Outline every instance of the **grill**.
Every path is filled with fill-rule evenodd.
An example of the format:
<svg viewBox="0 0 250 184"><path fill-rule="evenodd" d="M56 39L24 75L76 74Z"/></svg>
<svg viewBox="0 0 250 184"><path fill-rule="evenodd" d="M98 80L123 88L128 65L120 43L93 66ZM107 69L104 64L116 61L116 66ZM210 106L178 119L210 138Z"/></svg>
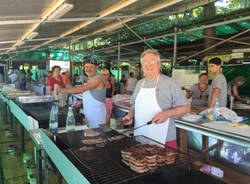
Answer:
<svg viewBox="0 0 250 184"><path fill-rule="evenodd" d="M31 103L27 103L23 104L19 102L14 100L14 101L26 114L31 116L38 121L39 125L40 128L44 128L45 129L49 128L49 117L52 103L50 102ZM58 114L58 126L61 127L65 127L66 121L67 112L66 111L64 112L60 112L62 113Z"/></svg>
<svg viewBox="0 0 250 184"><path fill-rule="evenodd" d="M121 149L135 145L138 145L148 143L153 143L154 141L142 136L132 138L126 137L118 141L112 142L108 142L104 148L96 148L95 150L87 152L79 151L79 148L83 145L80 140L85 139L83 131L76 131L78 132L73 132L61 134L57 136L56 141L57 146L61 149L68 158L91 183L97 184L132 183L137 180L146 176L154 174L158 172L158 170L165 169L169 169L170 165L166 166L160 167L154 172L149 172L141 174L133 171L120 160L122 160L120 151ZM179 160L184 157L181 153L178 153L175 164L173 164L172 168L184 168L188 173L188 163ZM119 134L117 132L113 131L106 133L103 132L99 129L97 130L101 132L101 136L104 137L113 136ZM184 161L189 160L187 159L183 159ZM154 178L157 180L157 177Z"/></svg>
<svg viewBox="0 0 250 184"><path fill-rule="evenodd" d="M79 158L73 151L69 150L67 150L65 155L73 156L73 159L71 159L72 162L77 165L78 168L83 174L90 182L91 183L99 184L101 183L105 184L124 183L124 182L132 180L141 176L142 176L142 174L138 174L127 168L120 163L112 159L112 155L110 155L110 157L106 159L103 157L94 161L90 161L79 159Z"/></svg>

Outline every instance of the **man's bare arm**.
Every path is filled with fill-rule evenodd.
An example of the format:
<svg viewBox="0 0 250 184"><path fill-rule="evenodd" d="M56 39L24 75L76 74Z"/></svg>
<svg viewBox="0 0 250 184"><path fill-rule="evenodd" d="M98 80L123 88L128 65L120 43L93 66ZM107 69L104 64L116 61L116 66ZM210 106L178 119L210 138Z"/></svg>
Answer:
<svg viewBox="0 0 250 184"><path fill-rule="evenodd" d="M192 95L192 91L190 89L186 89L186 98L188 98L189 99Z"/></svg>
<svg viewBox="0 0 250 184"><path fill-rule="evenodd" d="M135 113L133 104L130 108L130 109L127 115L125 116L124 117L122 120L123 121L125 125L129 125L133 123L134 113Z"/></svg>
<svg viewBox="0 0 250 184"><path fill-rule="evenodd" d="M48 86L48 94L51 95L52 95L52 87L50 86Z"/></svg>
<svg viewBox="0 0 250 184"><path fill-rule="evenodd" d="M89 90L97 88L98 86L102 81L100 77L96 77L98 78L95 78L88 82L86 85L72 88L59 88L58 91L62 93L68 93L73 94L82 93Z"/></svg>
<svg viewBox="0 0 250 184"><path fill-rule="evenodd" d="M238 100L242 100L243 99L239 96L238 89L238 88L235 84L232 88L233 90L233 94L234 98Z"/></svg>

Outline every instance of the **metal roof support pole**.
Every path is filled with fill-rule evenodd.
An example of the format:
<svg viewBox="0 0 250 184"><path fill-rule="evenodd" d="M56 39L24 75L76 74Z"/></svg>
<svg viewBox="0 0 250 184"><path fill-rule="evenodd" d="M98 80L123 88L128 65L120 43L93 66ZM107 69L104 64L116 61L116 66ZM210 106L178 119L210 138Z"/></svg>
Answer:
<svg viewBox="0 0 250 184"><path fill-rule="evenodd" d="M45 23L64 22L62 23L69 22L76 22L90 20L95 20L93 21L102 20L111 20L119 18L121 19L130 18L150 17L158 16L171 15L175 13L177 13L177 11L172 11L174 12L155 13L145 14L138 14L118 16L99 17L91 17L73 18L62 18L54 20L48 20L42 21L41 19L31 20L14 20L0 21L0 24L1 26L6 25L13 25L26 24L41 23Z"/></svg>
<svg viewBox="0 0 250 184"><path fill-rule="evenodd" d="M175 16L175 20L174 35L174 45L173 60L172 66L171 69L172 67L171 74L172 72L172 71L175 67L177 60L177 42L178 30L177 26L178 22L176 14Z"/></svg>
<svg viewBox="0 0 250 184"><path fill-rule="evenodd" d="M181 62L182 62L193 57L205 52L213 48L226 42L229 40L231 40L241 35L246 33L246 32L250 31L250 29L248 29L235 35L222 41L211 46L205 49L190 56L180 61Z"/></svg>
<svg viewBox="0 0 250 184"><path fill-rule="evenodd" d="M13 59L9 54L9 65L8 69L11 70L9 69L13 69L12 66L12 59Z"/></svg>
<svg viewBox="0 0 250 184"><path fill-rule="evenodd" d="M71 49L72 44L71 46L71 41L68 42L69 48L69 56L70 68L70 72L69 70L70 74L70 79L72 85L73 83L73 63L71 58L72 54Z"/></svg>
<svg viewBox="0 0 250 184"><path fill-rule="evenodd" d="M118 19L122 24L123 25L128 29L136 36L150 48L153 49L153 47L144 39L134 31L125 23L120 19Z"/></svg>
<svg viewBox="0 0 250 184"><path fill-rule="evenodd" d="M116 91L118 94L119 90L120 82L119 78L120 76L119 77L120 73L120 46L121 48L120 44L120 40L118 43L118 79L116 85L117 83L116 87ZM119 33L119 37L120 39L120 35Z"/></svg>
<svg viewBox="0 0 250 184"><path fill-rule="evenodd" d="M178 34L181 34L185 32L190 32L194 31L208 28L213 27L219 26L222 25L234 23L234 22L245 21L250 19L250 16L245 16L247 17L243 17L230 20L226 21L224 21L208 25L204 25L199 27L193 28L183 31L179 31ZM161 38L166 37L174 36L174 33L169 33L167 34L166 34L159 36L149 38L148 37L145 41L147 41ZM127 43L122 44L121 46L126 46L136 44L143 42L144 42L144 40L139 40L135 41ZM117 47L116 45L114 46L108 47L96 50L99 51L105 50L108 49L115 48Z"/></svg>
<svg viewBox="0 0 250 184"><path fill-rule="evenodd" d="M151 49L155 49L146 41L148 40L143 38L134 31L132 31L134 30L130 28L126 23L122 22L122 20L121 19L117 19L126 27L136 36L143 42ZM164 60L164 58L160 53L160 55Z"/></svg>
<svg viewBox="0 0 250 184"><path fill-rule="evenodd" d="M214 37L203 35L196 34L187 32L184 31L184 33L188 34L192 36L198 37L199 38L206 37L212 39L218 40L222 41L226 39ZM241 44L250 46L250 43L240 41L234 40L226 40L227 42Z"/></svg>

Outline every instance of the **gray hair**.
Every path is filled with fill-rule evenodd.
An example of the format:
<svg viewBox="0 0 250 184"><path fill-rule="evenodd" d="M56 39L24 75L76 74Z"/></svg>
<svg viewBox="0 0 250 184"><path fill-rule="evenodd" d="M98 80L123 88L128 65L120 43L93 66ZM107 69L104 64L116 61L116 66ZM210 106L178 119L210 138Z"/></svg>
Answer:
<svg viewBox="0 0 250 184"><path fill-rule="evenodd" d="M141 60L142 62L142 58L147 54L152 54L156 56L157 58L157 62L161 63L159 62L161 62L160 57L160 55L158 51L154 49L148 49L144 51L141 55L140 61Z"/></svg>

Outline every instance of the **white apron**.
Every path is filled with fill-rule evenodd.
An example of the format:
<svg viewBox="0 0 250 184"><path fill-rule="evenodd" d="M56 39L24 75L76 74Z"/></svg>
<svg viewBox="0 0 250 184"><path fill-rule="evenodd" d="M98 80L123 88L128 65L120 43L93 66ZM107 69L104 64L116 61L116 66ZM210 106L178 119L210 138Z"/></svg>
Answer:
<svg viewBox="0 0 250 184"><path fill-rule="evenodd" d="M105 103L103 103L95 99L92 95L89 90L87 91L85 91L82 95L83 105L84 113L88 128L99 128L99 124L102 124L106 122L106 110Z"/></svg>
<svg viewBox="0 0 250 184"><path fill-rule="evenodd" d="M156 96L156 85L157 87L159 76L157 79L155 88L143 88L143 85L145 81L145 78L142 84L138 94L135 101L135 128L148 122L149 121L151 121L156 114L162 111L162 110L159 105ZM165 144L166 141L169 124L169 119L164 122L159 124L153 124L142 127L134 131L134 136L141 135L143 135L160 143Z"/></svg>

